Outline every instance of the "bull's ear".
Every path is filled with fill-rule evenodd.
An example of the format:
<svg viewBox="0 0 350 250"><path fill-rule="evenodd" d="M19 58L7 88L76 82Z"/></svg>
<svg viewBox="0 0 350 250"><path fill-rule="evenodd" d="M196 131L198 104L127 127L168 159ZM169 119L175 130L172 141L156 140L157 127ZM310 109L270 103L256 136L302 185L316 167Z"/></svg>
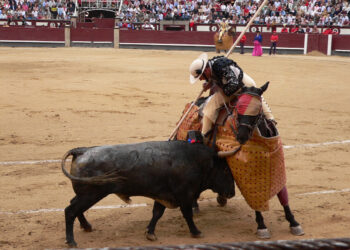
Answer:
<svg viewBox="0 0 350 250"><path fill-rule="evenodd" d="M260 88L263 94L265 91L266 91L269 85L269 81L267 82Z"/></svg>

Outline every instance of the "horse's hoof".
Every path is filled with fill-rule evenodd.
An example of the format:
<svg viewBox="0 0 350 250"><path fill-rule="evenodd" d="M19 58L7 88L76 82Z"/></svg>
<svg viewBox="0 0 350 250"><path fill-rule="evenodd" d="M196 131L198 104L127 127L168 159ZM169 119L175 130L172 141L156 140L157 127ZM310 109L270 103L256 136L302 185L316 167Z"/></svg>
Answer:
<svg viewBox="0 0 350 250"><path fill-rule="evenodd" d="M157 239L156 235L155 234L147 233L146 231L146 238L151 241L156 241Z"/></svg>
<svg viewBox="0 0 350 250"><path fill-rule="evenodd" d="M217 195L217 201L219 205L219 206L224 207L227 203L227 199L226 198L219 195L218 197Z"/></svg>
<svg viewBox="0 0 350 250"><path fill-rule="evenodd" d="M190 235L194 238L203 238L203 234L200 232L196 234L192 234Z"/></svg>
<svg viewBox="0 0 350 250"><path fill-rule="evenodd" d="M290 230L293 235L300 236L305 234L301 226L299 224L298 226L292 227L290 227Z"/></svg>
<svg viewBox="0 0 350 250"><path fill-rule="evenodd" d="M267 239L271 238L271 235L268 229L266 228L264 229L258 229L257 232L257 237L260 239Z"/></svg>

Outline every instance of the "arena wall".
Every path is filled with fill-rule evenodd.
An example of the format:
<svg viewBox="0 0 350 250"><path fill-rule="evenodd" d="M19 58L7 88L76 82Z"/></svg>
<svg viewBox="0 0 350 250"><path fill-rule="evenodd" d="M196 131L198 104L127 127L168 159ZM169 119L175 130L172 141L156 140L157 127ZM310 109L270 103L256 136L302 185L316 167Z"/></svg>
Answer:
<svg viewBox="0 0 350 250"><path fill-rule="evenodd" d="M69 25L43 26L26 26L0 27L0 46L78 46L101 47L130 48L155 49L172 49L210 51L215 50L214 41L214 31L186 31L142 30L122 29L114 28L113 19L109 22L98 22L81 24L77 23L75 28ZM278 53L283 54L305 54L315 50L323 53L327 55L350 55L350 35L297 34L285 33L278 33L279 39L277 46ZM254 32L246 32L247 40L245 46L245 50L248 54L253 47ZM271 45L269 40L271 32L263 30L263 39L262 46L266 53ZM238 36L237 33L233 40L234 42Z"/></svg>

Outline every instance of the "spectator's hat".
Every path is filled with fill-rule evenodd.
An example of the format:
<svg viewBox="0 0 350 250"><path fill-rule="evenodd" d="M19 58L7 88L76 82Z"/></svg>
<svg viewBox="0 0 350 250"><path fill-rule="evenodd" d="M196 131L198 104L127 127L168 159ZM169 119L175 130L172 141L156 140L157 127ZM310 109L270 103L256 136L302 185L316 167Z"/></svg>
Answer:
<svg viewBox="0 0 350 250"><path fill-rule="evenodd" d="M190 72L190 83L193 84L200 78L204 71L206 67L208 61L208 57L206 53L202 53L198 58L194 60L190 66L189 70Z"/></svg>

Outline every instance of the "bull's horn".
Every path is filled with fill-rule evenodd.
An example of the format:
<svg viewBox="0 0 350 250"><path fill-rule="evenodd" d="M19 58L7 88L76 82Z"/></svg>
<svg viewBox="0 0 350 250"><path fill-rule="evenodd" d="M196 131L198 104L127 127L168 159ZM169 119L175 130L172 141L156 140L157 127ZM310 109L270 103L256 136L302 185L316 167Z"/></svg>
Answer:
<svg viewBox="0 0 350 250"><path fill-rule="evenodd" d="M230 151L220 151L217 153L218 157L222 158L229 157L234 155L241 149L241 145L239 146L235 149Z"/></svg>

